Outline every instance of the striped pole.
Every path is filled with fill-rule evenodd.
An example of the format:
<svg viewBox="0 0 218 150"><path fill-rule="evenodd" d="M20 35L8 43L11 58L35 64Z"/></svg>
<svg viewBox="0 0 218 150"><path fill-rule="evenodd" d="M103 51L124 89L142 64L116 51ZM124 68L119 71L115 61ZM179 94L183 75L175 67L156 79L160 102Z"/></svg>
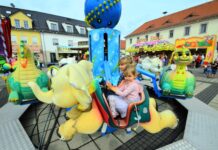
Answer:
<svg viewBox="0 0 218 150"><path fill-rule="evenodd" d="M2 42L3 46L4 49L3 49L6 59L6 61L9 62L8 58L8 54L6 48L5 40L3 31L2 26L2 21L0 18L0 38L2 39L3 43Z"/></svg>

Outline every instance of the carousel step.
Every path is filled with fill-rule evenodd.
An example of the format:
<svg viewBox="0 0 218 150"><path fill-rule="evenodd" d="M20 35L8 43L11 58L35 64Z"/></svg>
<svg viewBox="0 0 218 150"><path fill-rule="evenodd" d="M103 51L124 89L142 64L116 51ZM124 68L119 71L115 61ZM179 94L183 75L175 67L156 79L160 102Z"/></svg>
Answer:
<svg viewBox="0 0 218 150"><path fill-rule="evenodd" d="M18 119L2 124L0 124L0 143L1 147L0 149L7 150L33 150L35 149L32 143L26 133Z"/></svg>

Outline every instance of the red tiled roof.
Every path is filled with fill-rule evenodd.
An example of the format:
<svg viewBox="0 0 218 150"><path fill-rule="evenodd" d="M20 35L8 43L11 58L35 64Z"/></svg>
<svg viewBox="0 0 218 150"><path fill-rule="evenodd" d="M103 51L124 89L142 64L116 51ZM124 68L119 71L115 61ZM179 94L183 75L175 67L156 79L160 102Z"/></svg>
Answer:
<svg viewBox="0 0 218 150"><path fill-rule="evenodd" d="M126 41L125 40L121 40L121 49L126 49Z"/></svg>
<svg viewBox="0 0 218 150"><path fill-rule="evenodd" d="M173 14L168 15L157 19L146 22L134 31L128 35L125 37L127 37L144 33L151 31L169 27L174 26L179 24L183 24L198 20L201 20L210 17L218 16L218 1L216 0L196 6L188 9L177 12Z"/></svg>

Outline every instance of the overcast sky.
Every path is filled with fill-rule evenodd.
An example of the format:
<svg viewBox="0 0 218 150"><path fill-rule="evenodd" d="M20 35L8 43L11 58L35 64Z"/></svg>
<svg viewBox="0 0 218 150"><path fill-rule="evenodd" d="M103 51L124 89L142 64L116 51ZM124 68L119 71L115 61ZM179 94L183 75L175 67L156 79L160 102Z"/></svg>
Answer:
<svg viewBox="0 0 218 150"><path fill-rule="evenodd" d="M118 24L115 28L121 31L121 36L123 37L129 34L145 22L158 18L163 16L162 12L167 11L169 14L195 6L210 1L208 0L121 0L122 4L122 13L121 18ZM0 5L6 6L10 6L10 3L14 3L15 7L20 8L48 13L66 17L82 20L85 18L84 13L84 6L85 0L0 0Z"/></svg>

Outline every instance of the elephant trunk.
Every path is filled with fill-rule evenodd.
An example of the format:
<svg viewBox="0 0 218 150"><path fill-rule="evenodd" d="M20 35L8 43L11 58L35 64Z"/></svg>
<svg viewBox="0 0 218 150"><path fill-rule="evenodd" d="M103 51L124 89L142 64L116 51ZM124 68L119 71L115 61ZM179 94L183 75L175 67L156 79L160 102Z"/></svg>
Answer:
<svg viewBox="0 0 218 150"><path fill-rule="evenodd" d="M50 104L53 102L53 91L49 90L51 91L43 92L38 85L34 82L29 82L28 84L32 90L37 99L42 102Z"/></svg>

